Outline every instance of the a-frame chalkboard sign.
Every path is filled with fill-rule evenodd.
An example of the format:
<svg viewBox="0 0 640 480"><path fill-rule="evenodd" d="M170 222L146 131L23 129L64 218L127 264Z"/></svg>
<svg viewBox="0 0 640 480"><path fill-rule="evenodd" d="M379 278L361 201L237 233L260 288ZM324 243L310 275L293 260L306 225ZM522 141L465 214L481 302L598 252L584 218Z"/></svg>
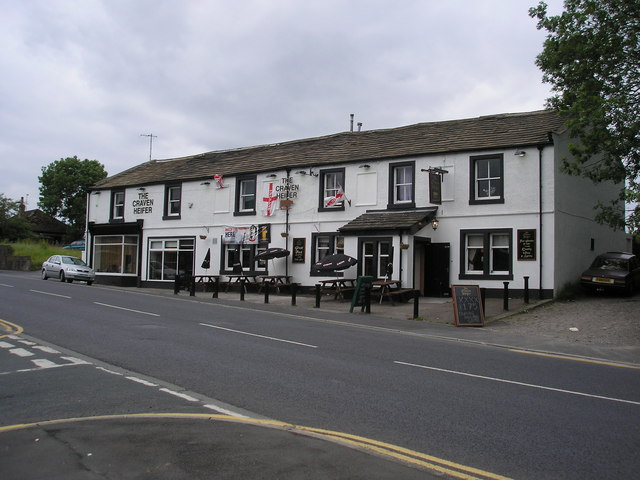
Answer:
<svg viewBox="0 0 640 480"><path fill-rule="evenodd" d="M371 289L374 278L373 276L358 276L357 279L353 295L350 310L351 314L355 306L362 306L361 311L364 311L365 305L365 289L367 288Z"/></svg>
<svg viewBox="0 0 640 480"><path fill-rule="evenodd" d="M479 286L475 285L451 285L454 313L454 321L456 326L484 326L484 314L482 304L482 300Z"/></svg>

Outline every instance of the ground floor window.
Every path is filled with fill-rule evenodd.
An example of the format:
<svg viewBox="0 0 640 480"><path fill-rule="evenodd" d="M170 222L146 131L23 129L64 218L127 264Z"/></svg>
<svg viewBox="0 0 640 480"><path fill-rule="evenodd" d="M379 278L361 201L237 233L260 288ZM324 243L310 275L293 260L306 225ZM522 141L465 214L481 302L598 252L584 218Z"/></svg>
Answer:
<svg viewBox="0 0 640 480"><path fill-rule="evenodd" d="M311 265L313 265L317 262L320 261L329 255L338 254L344 254L344 236L334 233L314 233L311 240L312 246L312 251ZM326 275L326 272L311 271L311 275Z"/></svg>
<svg viewBox="0 0 640 480"><path fill-rule="evenodd" d="M460 238L461 252L460 279L474 279L483 278L501 280L513 279L512 264L513 251L512 244L512 229L497 229L495 230L462 230Z"/></svg>
<svg viewBox="0 0 640 480"><path fill-rule="evenodd" d="M359 263L361 266L361 271L358 275L373 276L375 279L392 275L392 265L393 261L392 246L392 238L359 238Z"/></svg>
<svg viewBox="0 0 640 480"><path fill-rule="evenodd" d="M138 245L139 237L136 235L100 235L94 237L94 268L97 273L104 273L126 275L136 275L138 267Z"/></svg>
<svg viewBox="0 0 640 480"><path fill-rule="evenodd" d="M166 239L149 239L148 266L148 280L170 281L175 279L175 274L190 276L193 274L194 245L194 238L168 238Z"/></svg>
<svg viewBox="0 0 640 480"><path fill-rule="evenodd" d="M268 266L266 260L256 260L255 256L265 250L269 246L265 243L263 244L223 244L222 263L221 270L229 273L256 272L266 272Z"/></svg>

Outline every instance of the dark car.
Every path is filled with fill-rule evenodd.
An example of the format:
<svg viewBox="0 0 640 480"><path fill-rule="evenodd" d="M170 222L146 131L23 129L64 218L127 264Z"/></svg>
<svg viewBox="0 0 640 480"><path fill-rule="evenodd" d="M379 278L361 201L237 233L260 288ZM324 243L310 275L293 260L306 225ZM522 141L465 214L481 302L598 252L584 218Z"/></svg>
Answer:
<svg viewBox="0 0 640 480"><path fill-rule="evenodd" d="M77 240L72 242L68 245L63 247L63 249L83 250L84 252L85 248L85 241L83 240Z"/></svg>
<svg viewBox="0 0 640 480"><path fill-rule="evenodd" d="M619 252L608 252L597 256L589 268L581 276L581 285L588 291L621 291L631 296L635 290L640 284L640 261L636 256L631 253Z"/></svg>

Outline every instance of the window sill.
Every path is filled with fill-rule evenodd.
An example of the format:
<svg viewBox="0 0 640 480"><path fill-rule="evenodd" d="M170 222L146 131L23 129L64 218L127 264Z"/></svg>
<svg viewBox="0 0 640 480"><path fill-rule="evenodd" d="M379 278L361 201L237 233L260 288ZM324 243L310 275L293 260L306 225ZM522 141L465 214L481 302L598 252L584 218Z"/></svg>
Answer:
<svg viewBox="0 0 640 480"><path fill-rule="evenodd" d="M504 204L505 202L504 198L497 198L495 199L488 199L484 200L476 199L470 199L469 202L470 205L494 204Z"/></svg>
<svg viewBox="0 0 640 480"><path fill-rule="evenodd" d="M513 280L513 274L493 274L495 275L487 274L471 274L466 273L462 274L459 274L458 278L461 280Z"/></svg>
<svg viewBox="0 0 640 480"><path fill-rule="evenodd" d="M161 218L164 220L177 220L181 219L181 216L179 215L165 215Z"/></svg>
<svg viewBox="0 0 640 480"><path fill-rule="evenodd" d="M254 216L256 215L256 211L254 210L255 211L250 211L234 212L233 215L236 216Z"/></svg>
<svg viewBox="0 0 640 480"><path fill-rule="evenodd" d="M399 203L387 204L387 209L392 210L409 209L413 209L417 208L415 202L408 202L404 203Z"/></svg>

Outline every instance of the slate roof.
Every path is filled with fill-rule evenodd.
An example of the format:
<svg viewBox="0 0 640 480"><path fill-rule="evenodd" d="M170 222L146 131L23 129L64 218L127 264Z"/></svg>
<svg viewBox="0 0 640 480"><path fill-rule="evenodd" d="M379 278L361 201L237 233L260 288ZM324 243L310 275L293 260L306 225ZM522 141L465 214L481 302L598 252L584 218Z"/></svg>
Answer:
<svg viewBox="0 0 640 480"><path fill-rule="evenodd" d="M24 217L30 225L32 231L36 233L53 234L66 234L69 228L66 224L51 216L46 214L41 209L36 209L23 212Z"/></svg>
<svg viewBox="0 0 640 480"><path fill-rule="evenodd" d="M357 217L338 229L341 233L351 233L353 234L372 230L379 231L406 231L410 233L415 233L427 224L436 213L438 207L429 207L424 209L401 211L388 210L382 211L369 211Z"/></svg>
<svg viewBox="0 0 640 480"><path fill-rule="evenodd" d="M503 114L458 120L424 123L388 129L354 132L343 132L326 136L230 150L214 151L181 158L148 161L100 181L92 189L101 189L210 178L215 174L227 176L276 170L303 168L349 162L359 162L453 152L529 146L551 143L549 132L562 129L563 123L557 112L544 110L524 113Z"/></svg>

